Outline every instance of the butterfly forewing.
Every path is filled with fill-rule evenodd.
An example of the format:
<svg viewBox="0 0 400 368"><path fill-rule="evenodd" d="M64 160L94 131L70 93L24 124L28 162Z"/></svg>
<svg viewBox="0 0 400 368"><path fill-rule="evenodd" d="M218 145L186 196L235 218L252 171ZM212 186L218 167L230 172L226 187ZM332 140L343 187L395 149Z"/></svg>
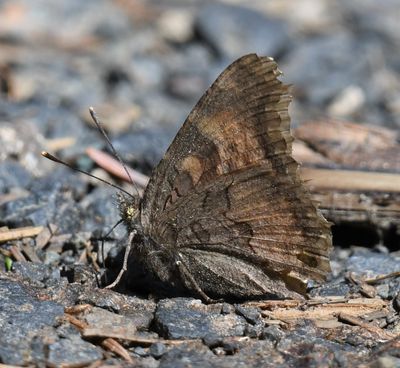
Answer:
<svg viewBox="0 0 400 368"><path fill-rule="evenodd" d="M206 92L192 111L153 174L144 195L141 207L141 221L145 234L155 241L182 256L197 283L208 292L219 295L225 293L235 295L270 293L291 296L291 289L302 293L308 279L321 280L329 270L329 254L331 243L329 225L314 206L297 173L298 165L291 156L292 151L288 107L290 100L287 87L277 78L280 73L275 62L271 59L251 54L241 58L229 66Z"/></svg>

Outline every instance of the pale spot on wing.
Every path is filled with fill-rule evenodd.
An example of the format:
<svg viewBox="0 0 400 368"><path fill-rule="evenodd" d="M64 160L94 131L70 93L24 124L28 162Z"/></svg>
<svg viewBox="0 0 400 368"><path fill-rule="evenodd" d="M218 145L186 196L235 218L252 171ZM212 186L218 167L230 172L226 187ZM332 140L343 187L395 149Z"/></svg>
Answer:
<svg viewBox="0 0 400 368"><path fill-rule="evenodd" d="M184 158L181 163L181 170L188 172L192 179L193 185L194 186L197 184L201 177L203 173L203 167L202 160L195 156L191 155Z"/></svg>
<svg viewBox="0 0 400 368"><path fill-rule="evenodd" d="M218 175L222 175L236 171L249 166L258 161L264 158L265 153L264 149L250 149L253 147L258 147L259 143L256 136L252 136L252 130L248 129L245 125L238 124L238 118L236 113L229 111L222 111L217 113L213 116L211 121L207 119L200 120L198 124L201 128L201 132L216 144L215 145L218 152L219 161L216 164L216 171ZM237 142L241 142L241 144L248 149L242 151Z"/></svg>

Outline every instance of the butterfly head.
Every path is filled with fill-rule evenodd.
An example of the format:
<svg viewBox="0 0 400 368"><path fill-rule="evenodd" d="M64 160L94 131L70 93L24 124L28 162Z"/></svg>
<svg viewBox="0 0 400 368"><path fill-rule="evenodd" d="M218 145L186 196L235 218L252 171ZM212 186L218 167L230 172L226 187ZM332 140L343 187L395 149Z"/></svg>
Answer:
<svg viewBox="0 0 400 368"><path fill-rule="evenodd" d="M119 193L117 194L118 200L118 204L120 215L126 225L130 231L136 228L138 222L139 210L140 199L137 197L129 197L123 194Z"/></svg>

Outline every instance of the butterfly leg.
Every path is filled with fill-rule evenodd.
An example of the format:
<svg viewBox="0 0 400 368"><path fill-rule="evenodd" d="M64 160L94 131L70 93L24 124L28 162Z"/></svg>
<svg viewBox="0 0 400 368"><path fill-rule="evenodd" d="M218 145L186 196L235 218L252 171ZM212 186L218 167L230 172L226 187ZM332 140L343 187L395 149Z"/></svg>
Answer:
<svg viewBox="0 0 400 368"><path fill-rule="evenodd" d="M190 272L185 265L179 253L178 256L180 259L175 262L175 263L179 271L181 277L184 283L189 283L190 285L198 294L203 300L204 302L209 304L223 302L222 298L216 300L211 298L207 295L205 293L201 288L193 277Z"/></svg>
<svg viewBox="0 0 400 368"><path fill-rule="evenodd" d="M123 265L114 282L106 286L105 285L105 289L110 289L116 286L120 281L123 275L127 270L127 266L129 254L130 252L133 239L137 232L138 231L134 230L129 234L128 243L128 244L125 250L124 256Z"/></svg>

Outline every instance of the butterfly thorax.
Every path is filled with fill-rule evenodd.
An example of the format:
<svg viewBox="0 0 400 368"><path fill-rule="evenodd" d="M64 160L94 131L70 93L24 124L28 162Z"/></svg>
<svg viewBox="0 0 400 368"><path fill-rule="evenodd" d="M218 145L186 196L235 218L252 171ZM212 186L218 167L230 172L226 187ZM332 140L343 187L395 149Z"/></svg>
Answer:
<svg viewBox="0 0 400 368"><path fill-rule="evenodd" d="M140 199L136 197L129 197L125 195L118 193L118 205L120 216L124 223L127 228L128 232L131 232L135 230L140 232L141 229L139 229L140 225L139 217L140 211L139 209Z"/></svg>

